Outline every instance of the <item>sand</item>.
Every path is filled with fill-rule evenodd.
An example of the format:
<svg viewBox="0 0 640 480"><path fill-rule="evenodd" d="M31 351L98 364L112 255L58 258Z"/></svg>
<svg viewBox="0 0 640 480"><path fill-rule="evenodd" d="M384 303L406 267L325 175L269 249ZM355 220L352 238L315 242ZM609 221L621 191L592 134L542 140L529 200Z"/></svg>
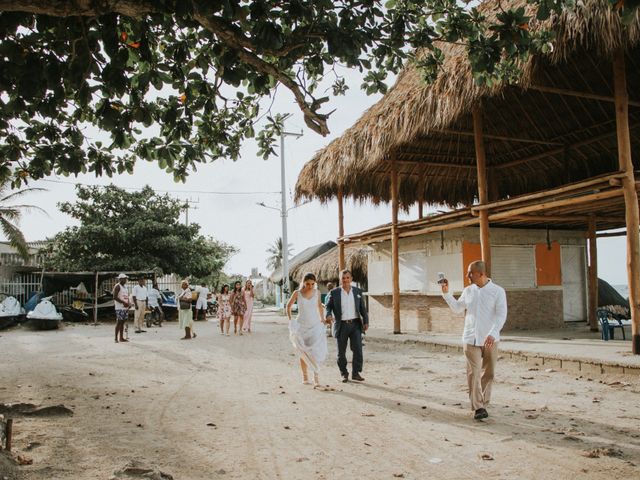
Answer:
<svg viewBox="0 0 640 480"><path fill-rule="evenodd" d="M365 345L365 382L341 384L334 360L336 347L330 338L330 355L321 378L328 387L322 392L302 383L283 318L258 311L252 335L221 337L214 322L197 322L198 339L179 341L181 334L175 322L132 336L128 344L113 343L113 323L98 326L70 325L59 331L36 332L23 328L0 332L0 404L21 402L43 407L63 405L74 412L71 416L53 408L51 415L14 414L14 452L34 461L30 466L10 467L0 461L0 479L106 479L110 478L239 479L333 479L356 478L383 479L403 478L478 479L638 478L640 459L640 386L636 377L587 377L499 360L489 419L479 422L472 420L467 397L462 356L433 352L415 346L372 343Z"/></svg>

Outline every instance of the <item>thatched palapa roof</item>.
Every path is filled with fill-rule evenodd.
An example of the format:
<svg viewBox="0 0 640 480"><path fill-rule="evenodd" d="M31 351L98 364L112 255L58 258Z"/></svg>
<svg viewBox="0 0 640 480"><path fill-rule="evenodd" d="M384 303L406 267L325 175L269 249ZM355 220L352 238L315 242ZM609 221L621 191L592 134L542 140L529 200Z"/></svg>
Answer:
<svg viewBox="0 0 640 480"><path fill-rule="evenodd" d="M298 264L295 268L291 270L291 276L297 283L301 283L304 275L309 272L314 274L320 283L330 282L338 282L339 278L339 249L337 246L323 254L305 263ZM346 268L352 272L353 280L361 284L367 282L368 263L368 256L366 248L351 247L345 247L345 262Z"/></svg>
<svg viewBox="0 0 640 480"><path fill-rule="evenodd" d="M291 272L299 265L305 263L306 263L315 258L330 250L336 246L336 243L332 241L328 241L323 243L309 247L293 257L289 261L289 277L295 279ZM282 266L274 270L274 271L269 278L272 282L277 283L281 282L283 278Z"/></svg>
<svg viewBox="0 0 640 480"><path fill-rule="evenodd" d="M399 202L404 208L418 201L449 206L472 205L477 197L477 178L472 116L473 109L481 104L490 201L554 187L618 170L615 115L613 96L612 53L621 46L626 52L627 83L630 100L629 117L634 161L640 169L640 45L640 12L628 27L622 26L618 13L607 0L586 0L541 24L532 22L531 28L551 27L557 35L552 53L530 57L522 66L522 73L517 87L504 84L481 88L475 84L464 45L443 45L446 59L438 78L431 86L424 83L420 72L411 64L400 74L394 87L341 136L315 155L303 168L296 186L296 199L318 199L325 202L335 197L338 191L355 200L377 203L390 201L389 179L391 160L395 161L399 172ZM488 16L494 15L499 2L490 0L479 6ZM524 0L508 2L531 9Z"/></svg>

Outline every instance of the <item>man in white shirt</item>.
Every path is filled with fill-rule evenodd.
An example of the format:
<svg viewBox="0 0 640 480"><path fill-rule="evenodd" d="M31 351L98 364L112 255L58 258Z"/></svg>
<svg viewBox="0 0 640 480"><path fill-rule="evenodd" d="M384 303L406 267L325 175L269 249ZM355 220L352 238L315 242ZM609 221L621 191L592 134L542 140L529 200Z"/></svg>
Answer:
<svg viewBox="0 0 640 480"><path fill-rule="evenodd" d="M138 279L138 284L133 288L132 293L134 303L135 311L134 321L135 333L143 333L147 331L142 329L144 322L144 318L147 306L148 291L145 285L147 279L141 278Z"/></svg>
<svg viewBox="0 0 640 480"><path fill-rule="evenodd" d="M161 306L161 295L157 283L154 282L151 288L148 289L148 295L147 300L148 306L151 311L152 319L154 319L154 324L158 323L158 326L162 327L163 314Z"/></svg>
<svg viewBox="0 0 640 480"><path fill-rule="evenodd" d="M448 280L443 280L441 284L443 296L446 302L455 313L463 313L466 309L464 328L462 337L464 353L467 361L467 376L471 406L474 411L474 419L480 420L488 417L487 407L490 401L491 390L498 353L498 344L500 337L500 331L504 325L507 315L507 307L506 296L504 289L495 284L486 276L486 267L484 261L475 261L468 266L467 277L472 284L465 288L457 301L449 291Z"/></svg>
<svg viewBox="0 0 640 480"><path fill-rule="evenodd" d="M206 313L208 305L207 304L207 299L209 295L209 290L206 285L206 282L203 281L200 286L196 288L198 295L196 306L196 311L195 320L199 320L200 312L202 313L203 320L206 320Z"/></svg>

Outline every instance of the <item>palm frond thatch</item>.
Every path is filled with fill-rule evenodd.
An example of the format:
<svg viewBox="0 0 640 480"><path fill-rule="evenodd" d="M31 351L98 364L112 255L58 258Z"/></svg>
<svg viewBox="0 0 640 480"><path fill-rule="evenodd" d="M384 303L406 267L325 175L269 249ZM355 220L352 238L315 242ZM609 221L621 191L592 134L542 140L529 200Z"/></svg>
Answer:
<svg viewBox="0 0 640 480"><path fill-rule="evenodd" d="M299 264L291 270L291 276L297 283L301 283L302 279L307 272L313 273L319 283L333 282L337 283L339 280L339 246L335 247L319 256L305 263ZM345 247L345 264L347 269L351 271L354 281L362 284L367 282L368 263L368 249L355 247Z"/></svg>
<svg viewBox="0 0 640 480"><path fill-rule="evenodd" d="M393 88L340 137L316 154L300 173L296 187L296 201L315 199L326 202L335 197L338 191L355 200L377 203L390 201L389 176L391 161L396 161L399 173L400 203L404 208L420 200L430 204L443 204L453 207L476 202L477 182L472 113L475 107L482 106L491 200L498 199L552 187L617 170L614 108L610 101L560 94L556 90L583 92L611 98L613 90L611 59L614 51L622 47L626 52L628 90L632 101L640 102L640 12L629 26L624 26L608 0L585 0L542 23L533 23L531 29L550 28L557 33L553 51L549 54L532 56L521 65L521 75L517 85L497 84L490 87L475 84L464 45L442 44L446 59L438 79L431 85L424 84L419 70L410 65L402 72ZM632 132L632 151L640 152L640 108L632 108L629 115ZM498 0L487 0L479 6L488 17L495 16ZM510 0L510 5L532 8L525 0ZM640 167L640 156L635 154L636 168Z"/></svg>

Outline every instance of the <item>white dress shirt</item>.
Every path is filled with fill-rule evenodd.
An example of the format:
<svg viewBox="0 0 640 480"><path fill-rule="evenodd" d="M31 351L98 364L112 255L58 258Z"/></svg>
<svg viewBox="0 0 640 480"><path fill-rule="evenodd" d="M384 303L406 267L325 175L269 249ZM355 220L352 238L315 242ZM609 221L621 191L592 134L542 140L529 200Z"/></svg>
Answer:
<svg viewBox="0 0 640 480"><path fill-rule="evenodd" d="M352 320L358 318L355 308L355 301L353 292L353 288L350 289L348 294L342 287L341 289L341 300L342 320Z"/></svg>
<svg viewBox="0 0 640 480"><path fill-rule="evenodd" d="M135 286L134 285L132 292L132 296L136 298L137 301L143 301L147 300L148 294L147 288L144 286L140 286L139 284Z"/></svg>
<svg viewBox="0 0 640 480"><path fill-rule="evenodd" d="M493 337L497 343L500 339L500 331L504 325L507 315L507 309L506 294L503 288L489 280L482 289L473 283L464 289L461 295L457 301L451 293L443 294L443 298L455 313L463 313L466 309L464 328L462 338L463 343L478 346L482 346L489 335Z"/></svg>

